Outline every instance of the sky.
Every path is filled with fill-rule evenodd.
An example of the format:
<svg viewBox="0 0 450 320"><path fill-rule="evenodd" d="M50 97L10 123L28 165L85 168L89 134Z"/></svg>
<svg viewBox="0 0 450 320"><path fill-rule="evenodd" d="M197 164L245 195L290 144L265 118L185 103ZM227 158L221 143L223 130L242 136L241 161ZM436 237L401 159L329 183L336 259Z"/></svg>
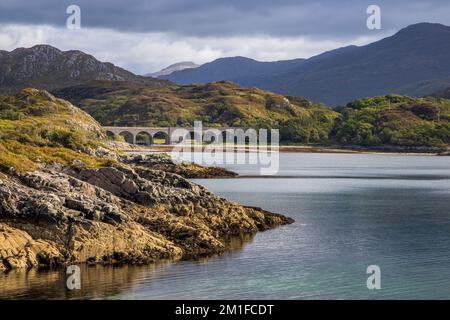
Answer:
<svg viewBox="0 0 450 320"><path fill-rule="evenodd" d="M402 28L417 22L435 22L450 25L450 1L446 0L374 0L370 1L360 0L212 0L69 0L0 0L0 50L12 50L18 47L30 47L37 44L50 44L62 50L78 49L93 55L101 61L108 61L139 74L154 72L175 62L190 61L201 64L221 57L244 56L262 61L269 61L309 57L325 51L348 45L363 45L393 34ZM68 5L79 5L81 12L81 29L72 30L67 28L66 21L69 16L66 12ZM369 30L365 22L369 16L366 11L369 5L379 5L381 12L381 29Z"/></svg>

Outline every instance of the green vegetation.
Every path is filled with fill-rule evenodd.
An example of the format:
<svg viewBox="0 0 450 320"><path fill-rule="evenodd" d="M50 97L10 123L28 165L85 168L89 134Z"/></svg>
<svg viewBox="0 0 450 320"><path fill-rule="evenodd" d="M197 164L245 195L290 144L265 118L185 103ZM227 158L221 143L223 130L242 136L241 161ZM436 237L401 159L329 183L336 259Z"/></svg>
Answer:
<svg viewBox="0 0 450 320"><path fill-rule="evenodd" d="M139 86L102 91L98 96L80 100L82 107L107 125L154 126L191 126L194 120L202 120L206 126L232 126L260 128L279 128L283 143L311 143L367 146L418 146L446 148L450 145L450 100L432 97L422 98L413 98L397 95L389 95L356 100L335 111L301 98L285 97L256 89L246 89L228 82L222 82L204 85L174 86L158 89ZM58 99L46 92L34 89L25 89L16 95L0 97L0 171L6 171L12 168L21 172L34 170L41 164L57 163L68 166L98 167L111 164L109 159L93 156L91 151L103 145L105 137L100 126L92 117L64 100ZM164 142L162 137L158 137L158 143ZM112 107L107 109L110 102Z"/></svg>
<svg viewBox="0 0 450 320"><path fill-rule="evenodd" d="M89 151L100 146L103 136L100 126L89 116L66 101L57 99L46 92L33 89L26 89L14 96L0 97L0 171L8 171L11 167L21 172L31 171L37 168L38 163L58 163L66 165L73 165L83 163L88 167L95 167L107 164L108 160L89 155Z"/></svg>
<svg viewBox="0 0 450 320"><path fill-rule="evenodd" d="M341 144L347 144L369 146L391 145L396 146L420 146L447 147L450 143L450 100L431 98L413 98L397 95L386 95L377 97L361 99L350 103L340 111L342 115L336 122L332 135L333 140Z"/></svg>
<svg viewBox="0 0 450 320"><path fill-rule="evenodd" d="M247 128L280 128L282 139L302 143L317 143L327 141L335 119L339 114L321 105L315 104L305 99L283 96L254 88L244 88L227 81L213 83L182 86L173 85L161 88L150 87L131 83L118 83L97 82L85 85L72 87L55 92L55 94L69 100L90 114L103 125L118 126L192 126L194 121L202 121L204 126L231 126Z"/></svg>
<svg viewBox="0 0 450 320"><path fill-rule="evenodd" d="M119 126L191 126L196 119L202 121L204 126L233 126L247 128L279 128L282 143L315 144L328 145L388 146L416 147L420 146L444 148L450 146L450 101L439 97L413 98L393 94L357 100L334 110L299 97L287 97L254 88L244 88L227 81L213 83L182 86L174 85L158 88L131 83L120 83L98 82L64 89L56 93L78 105L104 125ZM21 116L8 111L4 117L16 118Z"/></svg>

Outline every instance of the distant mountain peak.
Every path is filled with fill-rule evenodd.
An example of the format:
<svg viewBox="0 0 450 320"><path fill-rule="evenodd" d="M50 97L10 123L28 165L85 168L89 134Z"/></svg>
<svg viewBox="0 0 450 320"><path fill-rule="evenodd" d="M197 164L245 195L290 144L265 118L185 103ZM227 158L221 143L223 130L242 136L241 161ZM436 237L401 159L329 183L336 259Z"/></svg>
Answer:
<svg viewBox="0 0 450 320"><path fill-rule="evenodd" d="M450 30L450 27L439 23L421 22L419 23L415 23L401 29L399 32L409 31L424 30L429 30L433 31L440 30Z"/></svg>
<svg viewBox="0 0 450 320"><path fill-rule="evenodd" d="M28 87L51 90L72 85L82 84L89 81L97 80L120 81L129 81L160 86L167 85L166 81L147 78L136 75L131 72L116 66L111 63L103 62L98 60L93 56L78 50L62 51L52 46L44 44L40 44L29 48L18 48L12 51L0 51L0 91L5 92L16 92L21 89Z"/></svg>
<svg viewBox="0 0 450 320"><path fill-rule="evenodd" d="M442 24L437 23L433 23L421 22L423 23L418 23L410 25L400 30L391 37L396 38L422 38L431 37L431 38L444 35L444 36L450 34L450 27Z"/></svg>
<svg viewBox="0 0 450 320"><path fill-rule="evenodd" d="M292 96L303 96L317 102L322 102L332 106L341 105L353 100L368 96L375 96L394 93L416 96L421 96L450 86L450 27L442 24L422 22L407 26L391 36L363 46L349 46L328 51L307 59L290 60L271 62L261 62L241 57L222 58L205 64L197 69L180 71L163 78L181 84L201 83L222 80L230 80L244 86L254 87Z"/></svg>
<svg viewBox="0 0 450 320"><path fill-rule="evenodd" d="M50 45L40 44L36 45L35 45L29 48L21 47L15 49L10 52L10 53L14 54L15 53L37 52L51 52L62 53L62 51Z"/></svg>
<svg viewBox="0 0 450 320"><path fill-rule="evenodd" d="M233 56L231 57L224 57L216 59L215 61L226 61L224 60L231 61L241 61L256 62L260 62L254 59L242 56Z"/></svg>
<svg viewBox="0 0 450 320"><path fill-rule="evenodd" d="M193 63L195 62L187 61L184 61L172 64L165 68L153 73L149 73L144 75L144 76L157 78L161 76L166 76L171 74L174 72L183 70L187 69L191 69L199 67L200 65Z"/></svg>

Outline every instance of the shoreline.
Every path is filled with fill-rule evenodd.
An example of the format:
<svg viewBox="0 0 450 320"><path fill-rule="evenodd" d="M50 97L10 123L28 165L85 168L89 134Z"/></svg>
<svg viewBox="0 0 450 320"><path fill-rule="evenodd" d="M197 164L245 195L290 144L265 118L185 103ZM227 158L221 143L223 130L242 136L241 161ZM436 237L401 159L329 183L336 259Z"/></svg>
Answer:
<svg viewBox="0 0 450 320"><path fill-rule="evenodd" d="M260 208L243 205L218 197L203 187L189 180L194 178L235 177L235 173L222 169L208 168L196 165L182 166L171 162L170 158L159 155L119 156L115 165L93 169L45 166L33 172L2 174L0 198L9 199L9 205L3 209L8 213L0 218L0 237L4 238L0 245L0 273L14 269L46 268L58 268L69 264L104 265L133 265L152 264L166 260L174 261L214 256L234 249L227 239L251 235L295 222L292 218Z"/></svg>
<svg viewBox="0 0 450 320"><path fill-rule="evenodd" d="M394 146L374 147L370 148L355 146L318 146L283 145L273 148L264 148L263 151L286 153L321 153L344 154L367 154L421 156L450 156L450 151L438 148L424 147L398 147ZM144 152L159 153L170 152L176 147L173 145L154 145L149 147L133 146L130 148L123 148L122 151L128 153L146 153ZM257 152L260 150L256 147L252 147L239 145L233 146L224 146L221 151L248 152ZM182 147L191 149L187 152L204 152L206 146L191 146L187 145Z"/></svg>

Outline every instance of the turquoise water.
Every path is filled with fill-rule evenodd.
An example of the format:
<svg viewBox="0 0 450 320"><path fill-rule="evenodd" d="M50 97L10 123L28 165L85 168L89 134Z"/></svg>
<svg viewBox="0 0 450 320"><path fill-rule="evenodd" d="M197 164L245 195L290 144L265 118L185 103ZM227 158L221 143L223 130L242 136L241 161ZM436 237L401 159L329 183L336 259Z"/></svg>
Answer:
<svg viewBox="0 0 450 320"><path fill-rule="evenodd" d="M0 297L48 298L179 299L405 299L450 299L450 161L448 157L384 155L356 155L283 153L281 157L280 171L276 177L255 177L258 168L243 165L231 166L244 177L233 179L196 180L217 194L240 203L257 206L293 217L297 223L258 234L254 237L236 245L237 249L224 255L198 261L187 261L142 267L106 268L101 267L83 268L82 291L68 293L64 288L64 272L13 272L0 276ZM368 290L366 286L366 267L377 264L381 269L381 290Z"/></svg>

